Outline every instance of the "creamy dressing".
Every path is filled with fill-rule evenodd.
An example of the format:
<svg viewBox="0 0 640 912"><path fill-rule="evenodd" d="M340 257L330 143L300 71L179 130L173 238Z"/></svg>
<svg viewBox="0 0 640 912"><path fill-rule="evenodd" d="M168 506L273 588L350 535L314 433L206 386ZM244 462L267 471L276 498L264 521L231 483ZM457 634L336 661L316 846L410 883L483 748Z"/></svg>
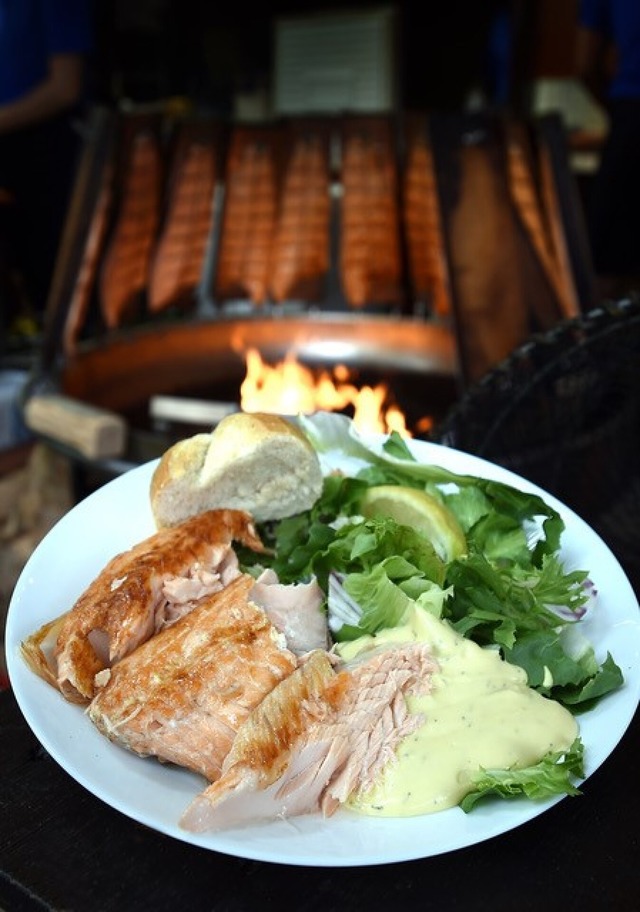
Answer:
<svg viewBox="0 0 640 912"><path fill-rule="evenodd" d="M400 744L395 761L388 764L374 788L349 799L348 806L362 813L378 816L408 816L434 812L457 805L471 789L471 778L480 768L499 769L528 766L539 761L547 752L568 749L578 734L578 726L573 716L560 704L542 696L528 686L525 671L502 660L496 650L483 648L458 634L445 622L416 605L402 626L381 631L374 637L368 636L337 646L339 653L346 661L368 647L396 642L426 642L430 645L440 668L433 674L431 693L407 697L409 710L424 717L424 724Z"/></svg>

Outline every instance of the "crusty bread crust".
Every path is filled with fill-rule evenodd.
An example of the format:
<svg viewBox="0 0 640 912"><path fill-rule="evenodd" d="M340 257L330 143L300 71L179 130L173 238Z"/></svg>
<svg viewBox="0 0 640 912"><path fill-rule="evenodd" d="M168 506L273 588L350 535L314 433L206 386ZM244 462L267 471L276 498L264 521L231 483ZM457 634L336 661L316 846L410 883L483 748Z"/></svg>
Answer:
<svg viewBox="0 0 640 912"><path fill-rule="evenodd" d="M168 449L163 455L152 477L151 486L151 500L155 500L159 493L165 486L186 476L195 476L200 472L212 435L203 433L181 440Z"/></svg>
<svg viewBox="0 0 640 912"><path fill-rule="evenodd" d="M195 514L210 509L241 509L247 511L258 521L283 518L308 510L319 497L322 489L322 473L318 457L313 447L302 431L291 422L277 415L239 412L225 417L210 434L198 434L178 442L163 454L151 480L150 499L153 514L158 528L174 525Z"/></svg>

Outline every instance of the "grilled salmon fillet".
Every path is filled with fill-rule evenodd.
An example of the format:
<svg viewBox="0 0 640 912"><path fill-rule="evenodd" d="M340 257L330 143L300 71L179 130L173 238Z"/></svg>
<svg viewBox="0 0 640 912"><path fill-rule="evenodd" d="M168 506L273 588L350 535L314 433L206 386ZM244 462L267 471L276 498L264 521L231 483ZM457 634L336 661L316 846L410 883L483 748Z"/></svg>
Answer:
<svg viewBox="0 0 640 912"><path fill-rule="evenodd" d="M321 295L322 281L329 269L330 187L328 149L319 134L309 133L292 139L289 161L285 166L273 247L270 290L275 301L309 298L303 292L315 290L315 298Z"/></svg>
<svg viewBox="0 0 640 912"><path fill-rule="evenodd" d="M295 655L286 647L284 635L278 632L262 609L249 600L253 578L242 574L222 590L207 597L188 614L146 642L112 668L101 673L97 679L107 681L88 707L88 715L102 733L116 743L143 756L154 756L200 773L212 782L217 778L237 732L252 710L283 679L292 673L298 663Z"/></svg>
<svg viewBox="0 0 640 912"><path fill-rule="evenodd" d="M387 762L392 762L397 744L423 722L420 716L409 714L403 694L429 691L431 674L438 667L425 644L400 644L371 653L351 666L335 670L331 655L319 649L268 694L239 729L231 749L224 762L221 776L192 801L180 821L185 830L198 832L320 811L328 817L358 789L370 787Z"/></svg>
<svg viewBox="0 0 640 912"><path fill-rule="evenodd" d="M232 542L237 541L258 552L265 551L248 513L232 510L213 510L193 517L174 527L161 530L110 561L65 615L37 631L23 643L23 654L32 669L58 687L68 701L86 704L95 696L95 676L104 669L114 665L159 631L193 609L202 599L225 586L240 573ZM55 633L55 644L49 649L45 640Z"/></svg>
<svg viewBox="0 0 640 912"><path fill-rule="evenodd" d="M240 297L249 299L257 306L263 305L267 299L272 250L278 204L278 186L276 140L270 129L236 126L231 137L225 172L225 202L220 244L215 280L214 296L219 302Z"/></svg>

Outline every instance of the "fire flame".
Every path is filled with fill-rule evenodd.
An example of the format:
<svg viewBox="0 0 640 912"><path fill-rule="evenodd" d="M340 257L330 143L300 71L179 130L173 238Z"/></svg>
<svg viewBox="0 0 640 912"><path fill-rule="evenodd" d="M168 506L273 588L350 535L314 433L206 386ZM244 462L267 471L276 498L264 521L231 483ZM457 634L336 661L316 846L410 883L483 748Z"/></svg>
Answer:
<svg viewBox="0 0 640 912"><path fill-rule="evenodd" d="M257 349L249 349L245 352L246 366L246 375L240 389L242 410L248 412L263 411L282 414L310 414L317 410L338 411L353 408L352 421L359 431L388 433L395 431L405 438L413 436L406 426L405 416L398 406L389 401L389 389L385 383L378 383L375 387L367 386L357 387L350 382L350 372L345 365L337 365L330 370L324 369L317 375L308 367L300 363L292 352L288 353L283 360L274 365L266 363Z"/></svg>

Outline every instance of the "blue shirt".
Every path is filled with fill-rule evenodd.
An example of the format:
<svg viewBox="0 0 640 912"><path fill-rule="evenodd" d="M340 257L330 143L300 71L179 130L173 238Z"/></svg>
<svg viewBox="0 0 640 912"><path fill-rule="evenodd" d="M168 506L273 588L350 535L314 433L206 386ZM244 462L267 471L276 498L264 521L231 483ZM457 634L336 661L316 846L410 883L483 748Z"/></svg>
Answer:
<svg viewBox="0 0 640 912"><path fill-rule="evenodd" d="M92 49L92 0L0 0L0 104L16 100L46 77L50 55L62 53L76 53L87 54Z"/></svg>
<svg viewBox="0 0 640 912"><path fill-rule="evenodd" d="M618 64L616 73L611 83L609 93L611 98L640 97L640 0L582 0L580 11L580 22L583 26L600 33L613 42L617 48Z"/></svg>

